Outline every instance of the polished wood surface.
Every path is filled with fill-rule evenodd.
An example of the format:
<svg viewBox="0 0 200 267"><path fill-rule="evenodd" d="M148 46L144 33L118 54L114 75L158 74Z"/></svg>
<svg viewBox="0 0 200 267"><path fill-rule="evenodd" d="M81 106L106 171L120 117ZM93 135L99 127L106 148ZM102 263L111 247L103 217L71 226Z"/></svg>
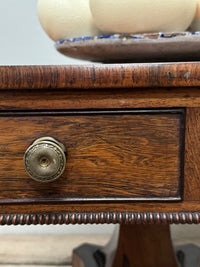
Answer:
<svg viewBox="0 0 200 267"><path fill-rule="evenodd" d="M93 223L100 220L99 214L107 211L109 219L105 222L112 222L111 216L119 216L142 216L141 222L152 213L163 213L164 217L158 214L158 222L167 215L169 219L173 213L172 222L192 222L199 223L199 212L200 208L199 195L199 142L200 82L199 76L200 66L199 62L187 63L169 63L106 65L48 66L12 66L0 67L0 108L1 128L0 135L5 141L1 143L0 150L4 174L0 175L4 182L1 200L15 199L16 203L0 204L2 214L11 214L8 218L18 221L22 214L43 216L45 214L57 214L62 217L66 213L74 219L69 222L84 222L84 214L91 214L98 217L89 220ZM108 112L113 111L119 114L116 121L111 115L111 123L98 120L93 121L91 115L87 122L91 130L89 136L92 142L92 133L103 135L111 130L118 132L118 139L105 139L115 146L122 141L129 153L125 153L122 146L110 151L108 142L101 141L101 150L105 146L107 155L111 156L107 162L111 166L110 170L106 168L106 161L101 157L101 167L85 157L83 169L91 173L98 168L101 173L107 172L109 179L98 176L99 191L89 190L90 184L83 183L83 189L80 180L75 179L76 174L80 174L79 170L73 169L73 181L69 197L79 197L83 195L87 197L99 197L101 201L94 199L88 202L80 198L78 202L72 200L65 202L52 202L52 194L54 199L66 197L66 191L70 186L61 179L58 183L62 188L52 185L48 188L44 185L40 186L31 180L24 171L22 161L24 151L33 141L44 134L60 136L68 146L70 139L63 131L69 128L64 113L89 111L94 113L102 110ZM147 162L142 161L145 171L144 176L140 173L142 183L135 188L135 182L130 178L134 175L139 177L139 168L137 175L136 165L126 164L126 168L120 170L129 184L122 187L123 180L119 174L113 178L111 174L113 169L117 170L119 166L123 165L119 160L121 149L126 162L133 158L128 146L142 156L140 145L144 146L147 142L146 151L150 151ZM137 112L144 110L158 112L153 120L154 115L137 114L137 119L130 114L126 114L127 118L123 120L120 111L130 112L130 110ZM79 147L89 145L90 157L97 153L98 142L93 146L81 137L78 142ZM136 198L131 201L106 201L100 197L103 195L113 198L117 196L126 198L132 196ZM181 119L184 115L168 114L161 113L163 109L172 110L181 108L185 113L185 120ZM143 187L145 175L158 183L163 176L164 169L167 177L155 186L149 182ZM152 171L147 172L151 152L155 153L156 147L158 147ZM155 190L158 198L162 197L162 201L146 201L147 199L138 199L139 193L145 198L149 195L153 200ZM171 196L182 196L181 201L163 201L165 197ZM79 121L74 124L70 123L75 137L79 137L77 131ZM135 149L131 138L127 139L126 135L133 136L137 140ZM9 182L20 185L11 192ZM19 204L26 198L30 200L31 195L36 196L30 202ZM37 204L39 198L44 199L46 203ZM164 143L168 144L169 155L164 148ZM158 130L154 136L150 135L154 128ZM112 187L103 187L104 181ZM141 141L138 136L143 134L145 138ZM135 131L131 123L136 123L137 127ZM92 123L99 126L92 130ZM51 120L54 116L59 120L56 127L56 119ZM167 157L167 163L164 167L164 158ZM75 185L79 187L80 191L75 191ZM86 149L82 152L82 156L87 154ZM6 166L12 159L12 166ZM169 187L166 186L165 181L169 181ZM111 159L114 155L115 159L114 164ZM94 180L92 174L88 180ZM111 184L111 176L115 183ZM104 133L101 124L105 126ZM168 158L172 154L172 161ZM29 127L32 122L35 126ZM127 127L122 127L124 122ZM113 187L112 191L106 190ZM39 218L36 222L42 222ZM20 116L15 114L21 112ZM60 115L56 117L55 112ZM82 134L86 135L83 129ZM27 223L32 221L27 219ZM162 134L159 136L160 129ZM166 154L162 155L163 150Z"/></svg>
<svg viewBox="0 0 200 267"><path fill-rule="evenodd" d="M0 203L55 201L59 202L70 201L109 201L114 202L119 201L152 200L181 200L183 177L182 178L183 165L182 158L184 131L184 110L149 110L129 111L64 112L60 113L30 112L19 113L15 112L14 116L7 113L0 113ZM67 150L67 163L65 172L59 179L51 183L40 183L31 179L24 170L23 157L28 146L39 137L50 136L57 139L63 143Z"/></svg>
<svg viewBox="0 0 200 267"><path fill-rule="evenodd" d="M118 223L122 224L118 248L113 267L142 266L177 266L173 253L169 232L169 223L200 223L200 196L199 192L200 140L199 132L200 108L200 63L191 63L130 64L110 65L44 66L14 66L0 67L0 219L0 225L11 224L47 224ZM68 155L66 170L58 181L48 184L42 184L34 181L26 174L23 164L23 156L26 149L35 140L44 136L50 136L59 140L66 146Z"/></svg>
<svg viewBox="0 0 200 267"><path fill-rule="evenodd" d="M200 108L200 99L199 88L189 87L191 88L160 88L148 89L142 88L126 89L128 88L120 89L103 89L99 90L95 89L83 90L78 89L74 90L69 88L67 89L46 90L48 89L28 90L23 89L7 90L1 90L0 95L0 110L5 111L9 110L14 112L17 110L21 111L28 110L36 111L37 110L57 110L61 111L66 110L78 110L109 109L126 109L169 108L181 107L182 108L193 107Z"/></svg>
<svg viewBox="0 0 200 267"><path fill-rule="evenodd" d="M200 86L199 74L200 70L200 66L198 62L190 62L186 63L173 63L129 64L110 64L106 65L98 64L81 65L51 66L4 66L0 67L0 89L50 89L48 90L55 89L84 89L127 88L139 88L184 87L191 87Z"/></svg>
<svg viewBox="0 0 200 267"><path fill-rule="evenodd" d="M127 225L125 224L120 226L120 233L118 247L116 253L115 259L112 267L158 267L162 266L165 267L169 266L172 267L178 267L178 265L174 253L171 241L169 225Z"/></svg>
<svg viewBox="0 0 200 267"><path fill-rule="evenodd" d="M184 216L184 217L188 216L188 219L182 221L195 222L200 222L197 216L197 221L195 213L199 214L200 207L200 203L197 201L168 202L143 202L135 201L132 203L109 203L103 201L99 203L95 201L87 203L87 202L82 201L76 203L72 202L66 203L50 203L52 202L36 204L38 203L31 203L1 204L1 214L14 214L12 215L21 214L19 215L28 214L33 215L38 214L39 216L43 214L48 215L52 213L53 215L57 214L58 215L68 213L80 219L79 222L84 224L84 214L88 214L93 217L92 222L95 223L96 221L96 215L101 215L101 213L105 213L106 217L110 217L110 218L107 222L111 222L111 220L110 214L116 213L119 217L123 215L124 216L129 213L137 213L142 214L149 213L153 213L157 214L161 213L168 214L172 214L178 218ZM101 219L97 219L100 223L101 223ZM194 214L194 218L190 216L193 216L190 214Z"/></svg>
<svg viewBox="0 0 200 267"><path fill-rule="evenodd" d="M187 119L186 126L186 130L185 153L185 161L184 182L184 200L186 201L190 200L195 201L200 201L200 109L198 108L189 108L190 109L187 109L186 121Z"/></svg>

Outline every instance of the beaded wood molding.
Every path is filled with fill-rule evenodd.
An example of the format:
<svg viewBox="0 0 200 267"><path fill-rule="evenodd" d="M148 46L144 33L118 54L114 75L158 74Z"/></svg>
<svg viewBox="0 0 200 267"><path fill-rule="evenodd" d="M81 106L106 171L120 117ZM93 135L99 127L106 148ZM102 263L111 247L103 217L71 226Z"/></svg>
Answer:
<svg viewBox="0 0 200 267"><path fill-rule="evenodd" d="M49 224L109 224L123 224L121 223L130 224L193 224L200 224L200 212L192 213L105 213L101 212L99 213L71 213L37 214L0 214L0 225L21 225L42 224L40 225Z"/></svg>

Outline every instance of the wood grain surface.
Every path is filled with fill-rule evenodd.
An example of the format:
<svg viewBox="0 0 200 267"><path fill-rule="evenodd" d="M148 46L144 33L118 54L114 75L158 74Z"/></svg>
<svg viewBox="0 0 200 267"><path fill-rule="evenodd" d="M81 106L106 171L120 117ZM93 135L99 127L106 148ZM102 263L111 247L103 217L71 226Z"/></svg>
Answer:
<svg viewBox="0 0 200 267"><path fill-rule="evenodd" d="M187 200L199 201L200 199L200 109L198 108L189 108L188 110L187 108L186 119L186 130L185 135L186 139L185 144L185 161L184 182L184 199Z"/></svg>
<svg viewBox="0 0 200 267"><path fill-rule="evenodd" d="M190 212L199 212L200 208L199 179L199 154L200 80L200 64L197 62L189 63L166 63L140 64L56 66L12 66L0 67L0 170L0 202L15 198L15 203L5 204L0 204L0 213L15 214L59 214L70 212L75 219L81 212L91 213L95 216L101 212L109 212L108 217L114 212L138 212L144 215L149 212L156 212L172 213L178 218L181 213L190 222L195 221ZM66 144L69 155L73 156L68 163L65 175L72 171L70 178L72 183L67 183L62 177L58 182L57 186L51 185L48 189L45 185L41 187L27 176L24 170L22 160L25 149L37 138L46 135L53 135ZM86 123L84 114L84 120L78 121L75 115L76 122L68 121L69 115L62 116L63 112L88 110L93 111L112 109L116 111L135 109L153 109L158 111L157 115L147 114L134 115L126 114L123 121L121 114L114 120L115 114L111 114L111 125L105 120L92 120L90 115ZM59 197L78 197L82 196L91 197L106 196L113 199L117 197L126 198L136 197L134 201L125 201L121 203L117 201L83 201L51 202L53 195L53 200ZM181 140L184 126L180 121L183 115L159 113L161 108L186 108L184 177L182 172L184 151ZM183 201L176 202L162 201L138 201L138 195L163 198L180 196L183 191ZM38 201L41 196L49 202L37 204L30 197L34 195ZM88 184L81 182L86 173L90 173ZM75 139L80 133L80 128L82 135L78 142L79 151L74 149L77 144ZM117 137L111 138L109 134L116 130L121 132ZM149 160L153 159L151 153L156 155L149 173ZM153 183L146 183L144 175L153 178ZM107 132L107 139L98 141L94 138L101 137ZM149 151L146 162L141 149L145 147L145 153ZM98 164L93 160L93 156L98 150ZM166 149L165 144L169 147L166 159L162 153ZM99 186L98 191L94 180L94 174ZM82 131L86 124L90 132ZM136 177L138 182L136 187L132 177ZM87 144L83 135L91 139ZM124 181L121 174L129 184L124 187ZM138 128L132 132L134 122ZM100 126L93 129L92 123ZM83 157L85 165L79 163ZM67 130L72 134L67 134L62 133ZM65 194L70 188L70 195ZM84 127L77 126L83 122ZM135 157L135 151L140 154ZM167 188L165 181L170 184ZM25 199L32 200L25 203ZM105 113L102 117L108 118ZM77 158L78 163L73 164ZM117 173L114 178L113 171ZM164 161L169 163L164 166ZM184 184L179 182L184 179ZM106 145L106 151L102 149ZM19 110L21 115L16 114ZM106 168L109 163L110 169ZM94 167L96 171L92 174ZM152 137L153 132L157 133Z"/></svg>
<svg viewBox="0 0 200 267"><path fill-rule="evenodd" d="M120 233L118 246L115 258L112 267L158 267L163 266L178 267L171 240L170 234L170 230L169 225L124 225L126 224L120 226Z"/></svg>
<svg viewBox="0 0 200 267"><path fill-rule="evenodd" d="M190 88L149 88L147 89L143 88L125 89L106 89L96 90L92 89L88 90L81 89L71 90L63 89L49 90L45 89L31 90L0 90L0 110L4 111L9 110L15 111L18 110L24 111L25 110L57 110L61 111L65 110L102 109L130 109L165 108L184 107L182 108L191 107L200 107L200 99L199 88Z"/></svg>
<svg viewBox="0 0 200 267"><path fill-rule="evenodd" d="M40 89L42 88L51 89L65 88L74 89L78 88L89 89L120 88L136 88L169 87L189 87L200 86L199 71L200 73L200 66L198 62L190 62L186 63L162 63L140 64L114 64L102 65L102 64L55 66L4 66L0 67L0 89Z"/></svg>
<svg viewBox="0 0 200 267"><path fill-rule="evenodd" d="M96 201L141 200L181 200L182 168L181 152L183 144L184 114L182 110L158 110L142 111L129 111L113 112L109 111L87 112L69 112L57 114L53 112L49 113L42 112L24 113L1 113L0 120L0 203L12 202L69 201L92 200ZM26 149L34 140L44 136L51 136L61 141L67 147L67 163L65 172L58 180L52 183L44 184L33 181L25 172L23 164L23 156Z"/></svg>
<svg viewBox="0 0 200 267"><path fill-rule="evenodd" d="M198 201L168 202L137 202L139 201L131 203L92 202L90 203L86 202L52 203L43 203L39 204L35 203L27 203L9 204L3 205L1 203L0 224L56 224L70 223L75 224L84 224L123 223L123 222L130 223L132 222L132 218L136 218L132 223L148 223L152 221L152 223L167 223L169 218L169 223L183 224L188 223L200 223L200 205Z"/></svg>

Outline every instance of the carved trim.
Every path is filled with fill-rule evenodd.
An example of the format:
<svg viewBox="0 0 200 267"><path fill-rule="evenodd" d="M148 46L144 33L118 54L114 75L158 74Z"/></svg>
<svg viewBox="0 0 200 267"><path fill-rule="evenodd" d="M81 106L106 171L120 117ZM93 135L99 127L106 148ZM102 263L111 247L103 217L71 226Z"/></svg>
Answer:
<svg viewBox="0 0 200 267"><path fill-rule="evenodd" d="M120 224L124 223L129 224L186 224L200 224L200 212L192 213L130 213L107 213L101 212L99 213L68 213L46 214L0 214L0 225L21 225L42 224L40 225L49 224L109 224L111 223L116 224Z"/></svg>

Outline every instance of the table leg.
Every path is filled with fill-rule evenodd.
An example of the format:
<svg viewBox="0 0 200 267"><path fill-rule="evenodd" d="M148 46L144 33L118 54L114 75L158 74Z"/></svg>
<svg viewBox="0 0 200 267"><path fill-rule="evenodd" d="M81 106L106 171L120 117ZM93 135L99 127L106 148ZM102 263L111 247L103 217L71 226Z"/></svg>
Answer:
<svg viewBox="0 0 200 267"><path fill-rule="evenodd" d="M120 232L115 231L111 241L104 247L89 244L85 244L74 250L73 257L73 267L162 267L176 267L178 266L171 241L169 225L141 225L133 224L135 225L124 224L120 226Z"/></svg>
<svg viewBox="0 0 200 267"><path fill-rule="evenodd" d="M120 229L120 233L118 245L114 262L112 267L161 267L159 266L166 267L178 267L175 257L171 240L170 233L169 225L121 225Z"/></svg>

